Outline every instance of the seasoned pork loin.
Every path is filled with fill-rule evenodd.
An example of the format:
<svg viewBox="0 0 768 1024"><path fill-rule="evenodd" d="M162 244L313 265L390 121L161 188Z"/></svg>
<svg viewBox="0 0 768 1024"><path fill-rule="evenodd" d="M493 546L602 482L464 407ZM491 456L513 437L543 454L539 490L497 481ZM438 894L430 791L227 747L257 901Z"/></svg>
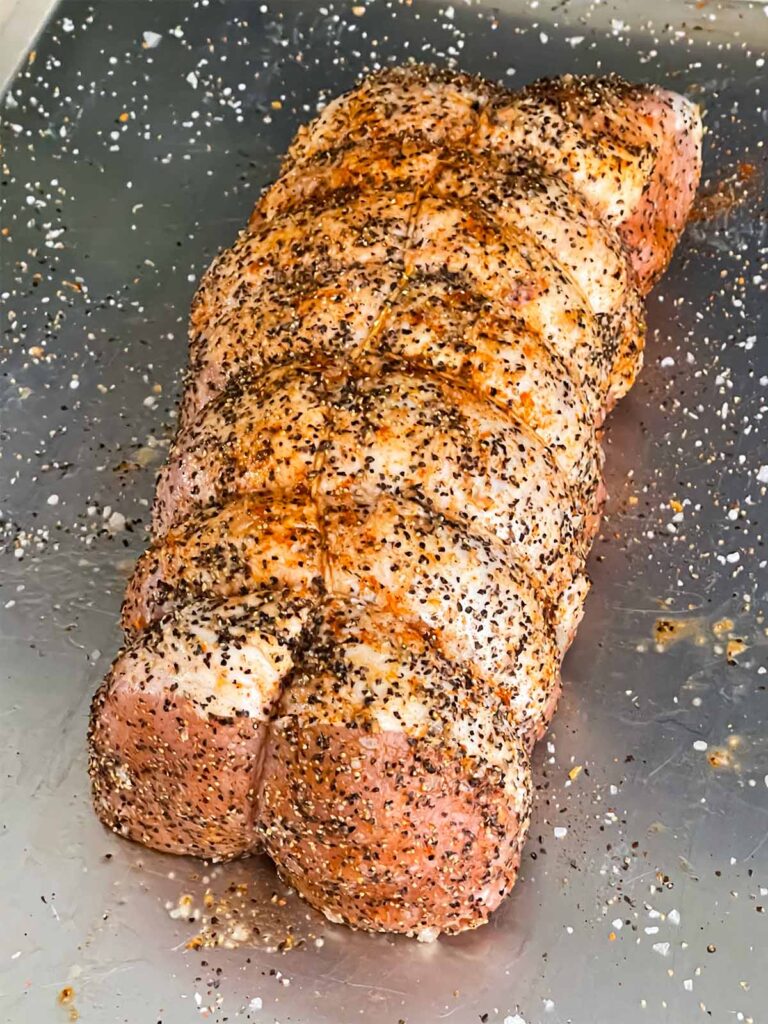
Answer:
<svg viewBox="0 0 768 1024"><path fill-rule="evenodd" d="M97 813L113 831L159 850L220 860L266 850L284 878L333 921L428 938L482 925L514 884L531 810L530 748L550 721L560 689L560 663L577 627L588 586L584 566L602 503L600 424L640 370L643 344L642 297L665 268L688 213L700 172L701 123L696 108L677 94L608 77L545 79L517 93L467 75L417 66L376 73L299 131L276 183L262 196L246 228L205 274L192 307L189 368L177 436L158 483L151 546L138 563L122 609L126 642L93 703L89 762Z"/></svg>

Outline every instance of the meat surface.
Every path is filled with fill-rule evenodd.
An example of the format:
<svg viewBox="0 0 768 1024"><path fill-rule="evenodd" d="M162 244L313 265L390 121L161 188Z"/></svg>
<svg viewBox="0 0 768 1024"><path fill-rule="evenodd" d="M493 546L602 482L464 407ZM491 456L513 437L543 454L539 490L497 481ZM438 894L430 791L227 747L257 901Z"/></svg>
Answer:
<svg viewBox="0 0 768 1024"><path fill-rule="evenodd" d="M584 565L603 505L601 422L641 369L644 330L642 298L666 267L688 214L700 172L701 123L697 109L679 95L610 77L545 79L517 92L455 72L416 66L382 71L328 105L315 121L299 130L276 183L264 193L236 243L217 257L200 284L191 312L189 365L178 432L157 485L151 546L138 562L122 608L126 642L92 704L89 766L97 814L113 831L159 850L220 860L266 850L284 878L334 922L428 938L482 925L514 885L531 809L530 749L549 724L560 690L560 664L578 626L588 588Z"/></svg>

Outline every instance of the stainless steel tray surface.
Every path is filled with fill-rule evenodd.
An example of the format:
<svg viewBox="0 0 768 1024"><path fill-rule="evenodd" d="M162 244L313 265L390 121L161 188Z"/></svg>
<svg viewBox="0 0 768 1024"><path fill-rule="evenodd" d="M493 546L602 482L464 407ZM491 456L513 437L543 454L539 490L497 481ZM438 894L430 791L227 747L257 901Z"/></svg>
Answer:
<svg viewBox="0 0 768 1024"><path fill-rule="evenodd" d="M60 4L3 99L1 371L0 716L0 1020L13 1024L82 1020L83 1024L215 1022L471 1024L636 1024L768 1021L768 788L766 582L768 224L766 210L766 9L756 4L583 4L352 3L78 2ZM610 421L607 444L610 503L590 567L595 586L580 633L565 665L566 692L549 738L536 750L536 811L518 887L487 928L429 946L332 927L288 891L260 858L219 868L149 852L104 832L89 808L85 739L89 700L119 643L118 612L126 574L144 546L153 479L172 433L185 347L185 321L195 281L218 248L231 242L298 125L369 66L412 58L450 62L518 86L542 74L614 70L681 89L704 105L707 126L704 198L668 274L649 302L649 342L642 380Z"/></svg>

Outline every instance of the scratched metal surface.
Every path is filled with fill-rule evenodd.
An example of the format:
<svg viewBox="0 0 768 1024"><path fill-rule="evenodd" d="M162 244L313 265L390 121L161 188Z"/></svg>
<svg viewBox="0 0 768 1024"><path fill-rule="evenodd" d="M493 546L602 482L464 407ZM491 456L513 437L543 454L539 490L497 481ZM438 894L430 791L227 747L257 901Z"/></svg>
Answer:
<svg viewBox="0 0 768 1024"><path fill-rule="evenodd" d="M766 440L766 231L765 178L767 16L760 6L664 5L649 28L653 5L498 5L369 4L136 2L62 3L5 97L0 378L2 532L1 583L0 1019L11 1024L79 1019L86 1024L210 1021L427 1024L432 1021L576 1024L767 1020L768 989L768 739L766 735ZM370 63L410 57L444 60L518 84L544 73L608 69L672 85L697 97L706 109L709 197L652 300L647 369L608 427L608 514L591 563L595 585L582 629L565 665L566 692L551 735L536 754L537 805L519 885L488 928L427 947L328 925L280 886L268 864L257 860L217 870L145 851L104 832L89 810L84 735L89 699L118 644L117 613L126 573L143 545L154 474L168 441L184 355L184 320L195 280L218 247L230 242L299 122ZM186 948L206 922L190 920L202 910L219 916L235 948ZM291 934L292 951L273 948Z"/></svg>

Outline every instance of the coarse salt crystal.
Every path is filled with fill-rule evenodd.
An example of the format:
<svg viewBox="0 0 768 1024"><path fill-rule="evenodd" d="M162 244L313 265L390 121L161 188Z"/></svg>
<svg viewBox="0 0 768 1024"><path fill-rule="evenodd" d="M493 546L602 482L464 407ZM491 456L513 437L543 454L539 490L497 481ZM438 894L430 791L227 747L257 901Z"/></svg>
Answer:
<svg viewBox="0 0 768 1024"><path fill-rule="evenodd" d="M558 839L564 838L567 833L567 828L562 826L558 826L554 828L554 837Z"/></svg>
<svg viewBox="0 0 768 1024"><path fill-rule="evenodd" d="M126 521L125 516L121 513L117 511L111 513L106 525L111 532L121 532L125 527Z"/></svg>
<svg viewBox="0 0 768 1024"><path fill-rule="evenodd" d="M707 742L702 740L696 740L693 744L693 749L697 751L702 752L707 750L708 746Z"/></svg>

